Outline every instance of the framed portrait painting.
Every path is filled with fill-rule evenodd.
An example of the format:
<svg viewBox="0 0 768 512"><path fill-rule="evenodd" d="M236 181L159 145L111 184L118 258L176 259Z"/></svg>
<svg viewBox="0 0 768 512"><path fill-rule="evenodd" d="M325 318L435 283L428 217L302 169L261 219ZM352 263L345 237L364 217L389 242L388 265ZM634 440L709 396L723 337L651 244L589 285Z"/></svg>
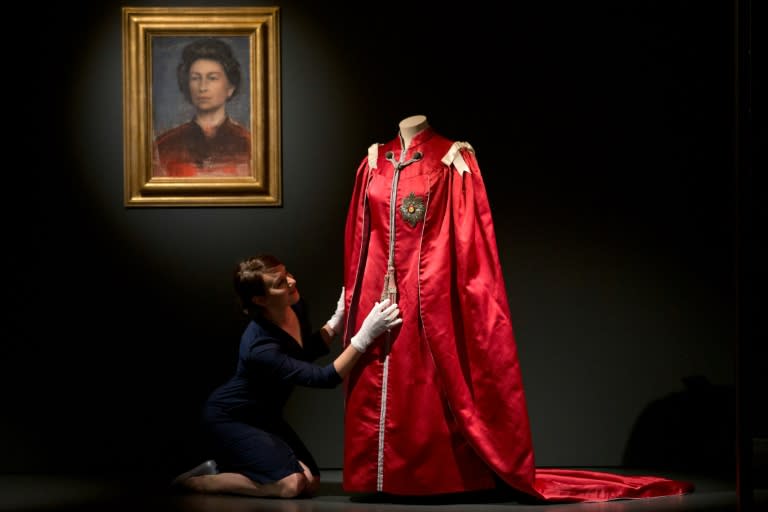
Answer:
<svg viewBox="0 0 768 512"><path fill-rule="evenodd" d="M148 8L122 7L124 168L125 206L281 206L281 180L279 7L189 8Z"/></svg>

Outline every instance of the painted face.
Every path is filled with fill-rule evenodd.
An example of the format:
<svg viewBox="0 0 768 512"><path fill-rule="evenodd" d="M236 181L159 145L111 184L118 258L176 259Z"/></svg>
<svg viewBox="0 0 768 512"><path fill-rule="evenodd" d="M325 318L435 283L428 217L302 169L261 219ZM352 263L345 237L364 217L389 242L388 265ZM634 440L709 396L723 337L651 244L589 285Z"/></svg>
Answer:
<svg viewBox="0 0 768 512"><path fill-rule="evenodd" d="M299 300L300 295L296 286L296 281L292 274L287 271L284 265L280 265L268 272L264 273L264 281L266 288L265 307L273 306L277 307L282 306L289 306L294 304Z"/></svg>
<svg viewBox="0 0 768 512"><path fill-rule="evenodd" d="M224 107L227 101L234 93L235 87L230 83L222 66L218 61L207 59L199 59L192 63L189 73L189 83L190 97L194 106L201 111L214 111Z"/></svg>

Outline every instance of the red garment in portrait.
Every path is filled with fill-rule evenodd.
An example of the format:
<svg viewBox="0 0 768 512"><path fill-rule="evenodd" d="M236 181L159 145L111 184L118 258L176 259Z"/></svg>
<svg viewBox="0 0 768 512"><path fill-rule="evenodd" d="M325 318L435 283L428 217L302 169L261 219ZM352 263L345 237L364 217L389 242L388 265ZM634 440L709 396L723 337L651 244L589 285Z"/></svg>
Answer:
<svg viewBox="0 0 768 512"><path fill-rule="evenodd" d="M251 172L251 136L249 131L227 117L213 136L206 136L197 122L191 121L167 131L156 139L153 150L153 176L180 177L249 176Z"/></svg>
<svg viewBox="0 0 768 512"><path fill-rule="evenodd" d="M345 345L360 326L374 303L387 295L397 300L404 322L370 347L345 382L345 429L343 483L346 492L381 492L400 495L429 495L493 489L498 477L512 487L535 498L550 501L595 501L686 493L693 489L689 484L652 476L633 477L588 471L536 469L526 403L502 272L498 257L494 228L483 180L470 145L445 139L430 128L416 134L404 156L400 137L384 145L374 144L358 169L345 229L344 285L347 310Z"/></svg>

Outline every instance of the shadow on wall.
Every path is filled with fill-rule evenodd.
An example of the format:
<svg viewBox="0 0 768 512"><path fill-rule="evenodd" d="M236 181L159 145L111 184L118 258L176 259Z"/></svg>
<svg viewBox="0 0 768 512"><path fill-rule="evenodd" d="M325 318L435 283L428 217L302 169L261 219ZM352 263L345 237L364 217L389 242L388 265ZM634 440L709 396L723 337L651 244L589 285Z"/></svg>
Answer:
<svg viewBox="0 0 768 512"><path fill-rule="evenodd" d="M640 415L634 425L623 456L623 465L630 467L690 471L723 476L734 476L736 463L735 450L736 422L736 395L734 387L712 385L705 376L689 376L682 379L685 389L668 395L649 404Z"/></svg>

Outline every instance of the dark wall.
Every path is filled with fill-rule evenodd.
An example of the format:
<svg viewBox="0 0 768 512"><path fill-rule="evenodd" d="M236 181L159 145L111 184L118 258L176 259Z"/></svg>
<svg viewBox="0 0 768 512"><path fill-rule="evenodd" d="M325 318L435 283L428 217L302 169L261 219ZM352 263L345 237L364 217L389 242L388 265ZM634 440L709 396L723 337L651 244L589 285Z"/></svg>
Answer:
<svg viewBox="0 0 768 512"><path fill-rule="evenodd" d="M400 118L423 113L443 135L473 144L488 188L528 397L538 465L617 465L625 462L631 441L669 435L647 411L661 400L688 395L683 380L711 386L717 400L689 401L683 430L715 421L711 435L691 442L710 444L703 464L728 464L731 456L736 327L735 246L737 231L736 176L732 164L733 80L731 8L726 3L654 2L457 3L435 8L416 2L386 2L377 10L363 2L285 2L259 3L281 6L283 206L268 208L124 208L120 2L101 2L49 8L35 15L47 35L25 45L17 66L29 79L29 112L25 108L17 150L25 156L20 173L7 168L9 195L23 198L7 214L10 311L2 350L5 410L0 421L0 472L58 471L67 459L67 471L136 471L164 475L198 460L193 436L197 412L206 395L233 370L242 321L230 288L230 271L237 259L265 249L282 257L296 276L318 326L331 314L341 285L344 218L354 173L370 144L394 138ZM288 413L324 468L341 466L343 394L338 391L299 390ZM128 5L217 5L213 2L132 2Z"/></svg>

